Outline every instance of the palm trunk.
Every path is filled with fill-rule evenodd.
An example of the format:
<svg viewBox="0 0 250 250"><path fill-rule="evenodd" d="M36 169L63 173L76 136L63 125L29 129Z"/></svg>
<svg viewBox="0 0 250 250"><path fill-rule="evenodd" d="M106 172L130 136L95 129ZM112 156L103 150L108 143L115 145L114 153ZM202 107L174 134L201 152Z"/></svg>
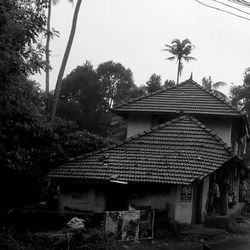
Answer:
<svg viewBox="0 0 250 250"><path fill-rule="evenodd" d="M179 83L180 72L180 68L181 64L180 66L181 63L179 59L178 63L177 76L177 86Z"/></svg>
<svg viewBox="0 0 250 250"><path fill-rule="evenodd" d="M51 13L51 0L49 0L48 3L48 8L47 25L47 29L46 46L46 52L45 50L46 58L46 64L45 68L46 78L45 82L46 86L46 94L50 93L49 92L49 78L50 64L49 55L50 57L50 52L49 48L50 44L50 29Z"/></svg>
<svg viewBox="0 0 250 250"><path fill-rule="evenodd" d="M76 5L73 18L70 35L68 41L67 45L62 62L59 72L56 84L55 92L54 101L52 109L51 118L51 125L53 125L55 117L57 107L59 100L60 91L61 91L62 80L69 55L72 45L75 33L77 22L78 15L82 0L78 0Z"/></svg>

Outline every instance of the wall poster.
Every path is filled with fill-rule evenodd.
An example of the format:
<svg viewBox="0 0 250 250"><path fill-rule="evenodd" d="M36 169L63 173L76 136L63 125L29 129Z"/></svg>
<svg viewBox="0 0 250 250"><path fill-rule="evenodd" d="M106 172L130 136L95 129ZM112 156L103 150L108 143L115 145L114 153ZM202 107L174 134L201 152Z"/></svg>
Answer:
<svg viewBox="0 0 250 250"><path fill-rule="evenodd" d="M182 185L181 188L181 202L191 202L192 198L192 186L190 185Z"/></svg>
<svg viewBox="0 0 250 250"><path fill-rule="evenodd" d="M106 211L105 228L105 233L108 235L115 235L117 240L127 241L145 239L153 239L153 231L155 210L130 210L128 211Z"/></svg>

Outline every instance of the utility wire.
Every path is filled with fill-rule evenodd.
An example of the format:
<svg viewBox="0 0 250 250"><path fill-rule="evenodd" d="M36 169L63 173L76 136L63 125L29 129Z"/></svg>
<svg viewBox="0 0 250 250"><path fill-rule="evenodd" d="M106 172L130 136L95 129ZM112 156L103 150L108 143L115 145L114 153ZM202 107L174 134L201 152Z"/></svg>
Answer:
<svg viewBox="0 0 250 250"><path fill-rule="evenodd" d="M250 18L245 17L231 12L226 10L221 9L207 4L200 1L198 0L194 0L197 2L202 5L207 7L210 8L226 13L230 14L237 17L250 21Z"/></svg>
<svg viewBox="0 0 250 250"><path fill-rule="evenodd" d="M217 0L210 0L220 4L228 7L236 10L246 14L249 15L250 15L250 13L235 7L230 5Z"/></svg>
<svg viewBox="0 0 250 250"><path fill-rule="evenodd" d="M242 5L242 6L250 8L250 2L249 2L242 0L226 0L235 4Z"/></svg>

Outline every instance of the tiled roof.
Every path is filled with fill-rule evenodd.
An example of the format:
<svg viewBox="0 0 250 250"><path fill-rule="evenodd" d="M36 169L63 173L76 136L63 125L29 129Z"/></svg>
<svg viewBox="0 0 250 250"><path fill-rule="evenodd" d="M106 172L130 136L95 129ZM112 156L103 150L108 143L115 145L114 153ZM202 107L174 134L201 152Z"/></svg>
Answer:
<svg viewBox="0 0 250 250"><path fill-rule="evenodd" d="M240 116L245 115L239 111L228 102L222 98L215 92L204 88L192 80L188 80L180 84L171 88L164 88L158 91L139 97L128 102L115 107L111 110L117 113L137 112L160 113L179 113L180 111L189 114L198 114L215 115L236 116Z"/></svg>
<svg viewBox="0 0 250 250"><path fill-rule="evenodd" d="M136 182L170 183L175 184L188 184L192 182L196 179L200 179L217 169L224 163L233 157L234 155L231 149L211 130L194 118L188 115L184 115L180 117L152 128L128 139L119 145L93 152L82 157L71 161L63 165L51 172L49 176L53 178L73 178L84 179L109 180L114 179L119 181Z"/></svg>

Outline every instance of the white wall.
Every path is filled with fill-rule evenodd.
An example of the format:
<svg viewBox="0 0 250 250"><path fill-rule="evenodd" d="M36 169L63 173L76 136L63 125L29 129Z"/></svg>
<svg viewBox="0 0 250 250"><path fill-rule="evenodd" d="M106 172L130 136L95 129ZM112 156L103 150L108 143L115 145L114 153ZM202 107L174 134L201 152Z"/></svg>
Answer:
<svg viewBox="0 0 250 250"><path fill-rule="evenodd" d="M229 118L222 118L224 117L218 118L211 118L197 117L198 120L209 128L213 130L228 146L231 146L231 119Z"/></svg>
<svg viewBox="0 0 250 250"><path fill-rule="evenodd" d="M127 138L128 138L146 130L151 129L152 123L152 119L151 115L135 114L129 114L127 121Z"/></svg>
<svg viewBox="0 0 250 250"><path fill-rule="evenodd" d="M63 212L64 211L69 209L73 211L90 211L98 213L106 211L105 210L105 197L103 192L99 191L98 192L93 188L95 187L90 187L83 191L65 191L61 193L60 192L59 201L59 211Z"/></svg>
<svg viewBox="0 0 250 250"><path fill-rule="evenodd" d="M231 119L229 118L222 118L224 117L217 118L211 117L195 116L198 120L209 128L213 130L228 146L231 146ZM151 129L153 121L152 120L152 116L147 114L129 114L127 121L127 138L146 130Z"/></svg>
<svg viewBox="0 0 250 250"><path fill-rule="evenodd" d="M135 195L130 198L129 202L130 204L138 206L149 206L153 209L169 209L169 216L173 219L174 219L175 213L176 195L177 191L177 186L175 185L170 185L171 189L164 192L164 190L160 192L158 191L147 192L144 196L140 196L138 197L136 196L136 192L135 190Z"/></svg>

